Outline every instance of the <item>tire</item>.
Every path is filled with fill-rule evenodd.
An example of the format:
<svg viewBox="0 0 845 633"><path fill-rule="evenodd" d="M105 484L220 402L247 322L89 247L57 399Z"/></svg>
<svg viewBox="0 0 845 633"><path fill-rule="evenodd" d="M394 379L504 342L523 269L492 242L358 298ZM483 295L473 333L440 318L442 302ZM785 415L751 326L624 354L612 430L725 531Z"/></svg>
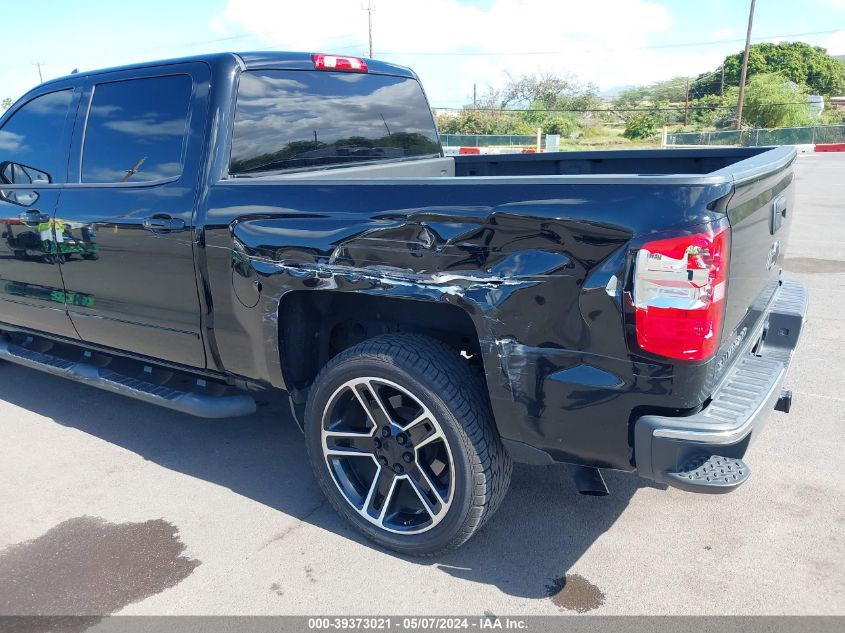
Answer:
<svg viewBox="0 0 845 633"><path fill-rule="evenodd" d="M409 334L389 334L370 339L340 353L321 370L311 389L305 413L305 431L308 456L321 489L337 512L368 538L385 547L406 555L426 556L462 545L493 515L505 496L513 467L496 431L484 385L453 349L431 337Z"/></svg>

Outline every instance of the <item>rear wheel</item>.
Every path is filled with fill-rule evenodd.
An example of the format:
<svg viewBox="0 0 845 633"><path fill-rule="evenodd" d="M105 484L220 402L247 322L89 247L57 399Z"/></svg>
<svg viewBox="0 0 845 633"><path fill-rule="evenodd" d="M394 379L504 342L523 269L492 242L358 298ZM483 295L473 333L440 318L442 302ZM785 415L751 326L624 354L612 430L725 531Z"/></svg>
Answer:
<svg viewBox="0 0 845 633"><path fill-rule="evenodd" d="M320 486L336 510L366 536L384 546L406 554L429 555L467 541L495 511L506 493L512 465L497 435L482 384L455 351L439 341L419 335L388 335L375 338L348 349L330 361L315 380L306 409L305 428L309 457Z"/></svg>

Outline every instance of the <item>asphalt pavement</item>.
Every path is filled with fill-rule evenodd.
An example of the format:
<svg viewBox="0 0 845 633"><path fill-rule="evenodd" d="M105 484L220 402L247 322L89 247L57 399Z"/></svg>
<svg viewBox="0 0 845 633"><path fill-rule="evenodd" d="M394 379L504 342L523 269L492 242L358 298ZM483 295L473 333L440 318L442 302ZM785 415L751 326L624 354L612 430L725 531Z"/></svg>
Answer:
<svg viewBox="0 0 845 633"><path fill-rule="evenodd" d="M566 468L516 467L510 492L495 518L462 549L429 559L403 558L372 545L350 528L325 504L307 464L302 438L281 399L267 400L253 417L229 420L199 420L7 363L0 370L0 614L420 614L845 614L845 469L842 465L845 431L845 154L809 154L798 157L797 200L784 274L801 280L811 289L809 319L787 380L795 395L791 414L772 413L765 431L746 457L753 474L747 484L728 496L695 495L658 487L629 474L607 472L608 498L577 496Z"/></svg>

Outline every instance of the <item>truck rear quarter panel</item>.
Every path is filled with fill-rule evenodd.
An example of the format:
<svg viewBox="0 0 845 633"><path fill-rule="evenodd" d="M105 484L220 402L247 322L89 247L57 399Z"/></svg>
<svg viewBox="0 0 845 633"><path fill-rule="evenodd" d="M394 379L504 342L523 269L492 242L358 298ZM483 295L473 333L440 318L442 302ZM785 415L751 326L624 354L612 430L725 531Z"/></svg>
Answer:
<svg viewBox="0 0 845 633"><path fill-rule="evenodd" d="M630 469L630 451L627 428L631 411L639 406L691 406L688 394L674 394L672 367L632 356L627 349L622 312L628 245L653 231L705 223L715 217L708 204L727 195L731 185L721 181L682 186L652 178L633 182L618 178L566 180L555 178L456 178L319 181L225 181L212 185L204 230L209 287L214 309L214 339L226 370L284 388L278 349L278 308L282 295L293 290L355 292L415 301L444 302L461 308L472 318L479 340L491 401L502 437L531 444L562 460Z"/></svg>

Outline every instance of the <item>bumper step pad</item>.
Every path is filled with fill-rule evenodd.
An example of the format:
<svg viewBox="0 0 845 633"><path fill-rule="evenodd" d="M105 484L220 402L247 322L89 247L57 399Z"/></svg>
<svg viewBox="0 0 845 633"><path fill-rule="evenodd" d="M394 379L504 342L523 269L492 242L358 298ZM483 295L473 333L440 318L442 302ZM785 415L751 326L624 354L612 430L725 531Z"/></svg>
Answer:
<svg viewBox="0 0 845 633"><path fill-rule="evenodd" d="M668 472L664 474L666 483L676 488L691 492L717 493L727 493L738 487L750 477L750 469L741 459L714 455L708 456L700 455L689 459L677 472Z"/></svg>

